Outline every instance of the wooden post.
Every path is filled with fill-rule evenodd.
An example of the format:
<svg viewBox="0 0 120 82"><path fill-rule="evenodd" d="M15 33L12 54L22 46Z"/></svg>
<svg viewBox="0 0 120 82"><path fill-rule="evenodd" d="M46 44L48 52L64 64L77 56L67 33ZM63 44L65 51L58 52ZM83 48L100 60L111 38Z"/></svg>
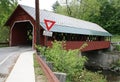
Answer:
<svg viewBox="0 0 120 82"><path fill-rule="evenodd" d="M40 24L40 20L39 16L40 18L39 12L40 14L39 9L39 0L35 0L35 6L36 18L36 44L39 45L40 45L40 29L41 31Z"/></svg>

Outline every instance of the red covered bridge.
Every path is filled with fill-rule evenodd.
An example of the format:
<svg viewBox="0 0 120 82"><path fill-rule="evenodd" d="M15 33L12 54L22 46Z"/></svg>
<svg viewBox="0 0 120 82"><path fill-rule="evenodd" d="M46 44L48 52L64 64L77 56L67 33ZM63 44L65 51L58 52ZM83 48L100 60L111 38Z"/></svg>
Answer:
<svg viewBox="0 0 120 82"><path fill-rule="evenodd" d="M66 41L66 48L69 49L75 49L80 48L80 46L84 44L85 42L89 45L88 46L81 50L83 51L96 50L101 49L105 49L110 47L110 40L111 34L98 25L97 24L82 20L76 19L71 17L65 16L51 12L43 10L41 10L40 13L40 29L41 27L40 36L40 44L44 46L51 46L51 41L55 40L62 41ZM33 49L36 42L36 34L35 13L35 9L31 7L22 5L18 5L17 7L8 20L5 25L10 27L10 43L9 41L10 46L25 45L32 45ZM49 30L53 33L52 37L46 36L43 35L43 31L46 30L46 26L44 22L45 19L54 21L56 22L55 25Z"/></svg>

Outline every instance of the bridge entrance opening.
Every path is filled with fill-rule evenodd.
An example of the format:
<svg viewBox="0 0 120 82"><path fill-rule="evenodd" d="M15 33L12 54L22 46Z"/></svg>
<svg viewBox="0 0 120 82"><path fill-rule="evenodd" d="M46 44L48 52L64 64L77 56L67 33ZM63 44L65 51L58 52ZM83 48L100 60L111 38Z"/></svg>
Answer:
<svg viewBox="0 0 120 82"><path fill-rule="evenodd" d="M26 21L24 22L16 22L12 28L11 31L12 31L11 35L10 39L11 37L11 41L10 45L13 46L32 46L33 40L33 27L30 21Z"/></svg>

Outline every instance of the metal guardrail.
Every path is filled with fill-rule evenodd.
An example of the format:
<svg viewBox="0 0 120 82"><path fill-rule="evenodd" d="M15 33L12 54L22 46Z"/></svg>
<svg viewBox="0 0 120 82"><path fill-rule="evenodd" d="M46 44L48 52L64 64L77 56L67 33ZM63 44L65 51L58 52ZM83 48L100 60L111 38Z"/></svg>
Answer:
<svg viewBox="0 0 120 82"><path fill-rule="evenodd" d="M36 57L36 58L39 64L44 72L46 77L47 77L48 81L49 82L60 82L58 79L47 65L37 54Z"/></svg>

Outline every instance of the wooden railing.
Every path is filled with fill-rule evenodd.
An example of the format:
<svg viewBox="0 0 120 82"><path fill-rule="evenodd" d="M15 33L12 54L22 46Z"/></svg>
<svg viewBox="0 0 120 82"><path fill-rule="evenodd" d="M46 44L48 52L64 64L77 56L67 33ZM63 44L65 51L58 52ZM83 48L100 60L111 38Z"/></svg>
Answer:
<svg viewBox="0 0 120 82"><path fill-rule="evenodd" d="M0 47L7 46L9 46L9 42L0 42Z"/></svg>
<svg viewBox="0 0 120 82"><path fill-rule="evenodd" d="M105 49L110 47L110 41L66 41L66 47L67 51L69 49L78 49L85 43L89 44L84 48L80 50L82 51L89 51L94 50ZM47 44L47 46L52 46L52 45L51 41L48 41Z"/></svg>
<svg viewBox="0 0 120 82"><path fill-rule="evenodd" d="M51 70L43 60L37 55L36 54L36 58L39 64L44 72L46 77L47 77L48 81L49 82L59 82L59 81L52 71Z"/></svg>

